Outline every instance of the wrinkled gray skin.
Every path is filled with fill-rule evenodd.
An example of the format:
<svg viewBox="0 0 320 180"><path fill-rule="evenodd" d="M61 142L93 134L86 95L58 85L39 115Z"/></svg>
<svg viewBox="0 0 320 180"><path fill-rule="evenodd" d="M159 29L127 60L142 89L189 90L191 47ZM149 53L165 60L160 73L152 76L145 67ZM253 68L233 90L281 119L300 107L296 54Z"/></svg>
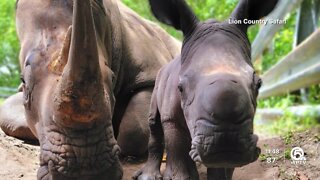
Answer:
<svg viewBox="0 0 320 180"><path fill-rule="evenodd" d="M253 120L256 107L256 101L261 82L260 78L256 75L252 65L250 55L251 51L247 33L248 25L237 25L211 20L204 22L199 22L196 17L183 0L150 0L152 10L156 17L161 21L183 31L184 35L184 40L180 56L161 69L157 77L152 97L149 121L151 132L149 144L149 156L146 165L134 175L134 179L143 180L163 179L168 180L200 179L194 162L200 162L206 166L209 180L217 180L232 179L234 167L239 167L255 161L260 153L260 149L256 146L258 138L253 132ZM248 19L259 19L267 14L275 7L277 0L241 0L230 18L239 20ZM165 144L167 159L166 168L163 175L160 174L160 166Z"/></svg>
<svg viewBox="0 0 320 180"><path fill-rule="evenodd" d="M143 19L123 5L120 1L112 0L18 0L17 4L16 21L18 36L21 43L20 62L22 72L23 92L11 97L6 101L1 109L0 115L1 127L7 134L26 139L33 139L32 134L39 140L41 149L40 156L40 166L37 179L82 179L110 179L114 180L121 179L122 171L118 158L119 148L114 137L113 125L118 136L118 142L124 155L138 156L146 153L149 133L147 119L151 93L154 84L157 71L178 53L180 44L156 25Z"/></svg>

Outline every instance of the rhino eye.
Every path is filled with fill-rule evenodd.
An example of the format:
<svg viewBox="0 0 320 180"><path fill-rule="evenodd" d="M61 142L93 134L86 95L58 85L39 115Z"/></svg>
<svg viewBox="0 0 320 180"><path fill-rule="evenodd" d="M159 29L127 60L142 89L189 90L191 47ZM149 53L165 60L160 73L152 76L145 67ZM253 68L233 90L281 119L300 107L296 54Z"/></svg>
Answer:
<svg viewBox="0 0 320 180"><path fill-rule="evenodd" d="M25 84L25 81L23 75L20 75L20 79L23 84Z"/></svg>
<svg viewBox="0 0 320 180"><path fill-rule="evenodd" d="M259 90L261 87L263 83L261 78L254 72L253 77L253 83L254 87L252 88L256 88L254 89Z"/></svg>
<svg viewBox="0 0 320 180"><path fill-rule="evenodd" d="M259 78L257 84L257 89L260 89L262 85L263 84L262 79Z"/></svg>
<svg viewBox="0 0 320 180"><path fill-rule="evenodd" d="M183 90L182 84L179 84L178 87L179 90L182 94Z"/></svg>

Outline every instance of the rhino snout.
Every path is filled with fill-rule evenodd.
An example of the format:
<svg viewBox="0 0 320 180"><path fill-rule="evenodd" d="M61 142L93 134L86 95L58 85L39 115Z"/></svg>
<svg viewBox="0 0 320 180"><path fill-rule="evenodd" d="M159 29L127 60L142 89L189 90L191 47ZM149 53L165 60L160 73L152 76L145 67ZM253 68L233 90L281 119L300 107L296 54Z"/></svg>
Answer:
<svg viewBox="0 0 320 180"><path fill-rule="evenodd" d="M258 137L252 133L252 120L247 120L240 124L227 127L212 124L209 120L198 120L196 123L196 127L195 134L192 140L192 145L191 150L189 154L194 161L202 163L209 168L217 168L226 167L230 168L239 167L250 163L256 161L260 153L260 149L257 146Z"/></svg>

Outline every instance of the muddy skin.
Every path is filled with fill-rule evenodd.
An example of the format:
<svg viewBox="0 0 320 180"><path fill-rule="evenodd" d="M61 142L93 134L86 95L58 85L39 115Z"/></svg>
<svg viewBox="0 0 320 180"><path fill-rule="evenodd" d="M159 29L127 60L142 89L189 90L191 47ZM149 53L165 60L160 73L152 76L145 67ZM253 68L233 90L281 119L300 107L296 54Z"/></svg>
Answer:
<svg viewBox="0 0 320 180"><path fill-rule="evenodd" d="M183 0L150 0L151 9L156 17L161 21L183 31L184 40L180 56L161 69L157 76L156 83L152 96L149 121L151 132L149 143L149 156L146 165L132 177L139 180L158 179L178 180L185 179L198 180L199 176L194 162L202 163L207 167L208 179L227 180L232 179L234 168L246 165L257 160L261 150L257 146L258 137L253 134L253 119L255 114L258 91L261 85L261 80L255 72L251 60L251 50L249 41L246 33L249 25L242 24L238 25L210 20L201 23ZM246 0L241 0L232 14L231 18L239 20L249 19L253 20L262 18L271 12L277 3L277 0L268 1ZM163 175L160 174L160 164L165 147L167 154L167 164Z"/></svg>

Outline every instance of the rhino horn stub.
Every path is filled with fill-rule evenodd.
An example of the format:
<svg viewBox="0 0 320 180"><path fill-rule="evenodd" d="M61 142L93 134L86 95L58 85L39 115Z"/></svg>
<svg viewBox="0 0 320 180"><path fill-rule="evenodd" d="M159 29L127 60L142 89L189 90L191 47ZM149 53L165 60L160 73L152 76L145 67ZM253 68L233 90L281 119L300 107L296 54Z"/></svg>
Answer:
<svg viewBox="0 0 320 180"><path fill-rule="evenodd" d="M99 64L98 48L90 0L74 0L73 18L71 39L70 50L64 49L62 51L62 60L68 54L68 59L62 73L62 76L55 95L56 110L61 114L69 119L83 123L90 122L98 116L102 110L104 102L104 92L102 82L102 77ZM68 51L69 53L65 53L64 51Z"/></svg>
<svg viewBox="0 0 320 180"><path fill-rule="evenodd" d="M50 62L49 68L51 72L57 74L57 75L61 75L65 66L66 66L68 60L69 50L70 50L71 38L72 27L71 25L68 29L68 30L64 39L63 46L57 58L53 57L53 61Z"/></svg>

